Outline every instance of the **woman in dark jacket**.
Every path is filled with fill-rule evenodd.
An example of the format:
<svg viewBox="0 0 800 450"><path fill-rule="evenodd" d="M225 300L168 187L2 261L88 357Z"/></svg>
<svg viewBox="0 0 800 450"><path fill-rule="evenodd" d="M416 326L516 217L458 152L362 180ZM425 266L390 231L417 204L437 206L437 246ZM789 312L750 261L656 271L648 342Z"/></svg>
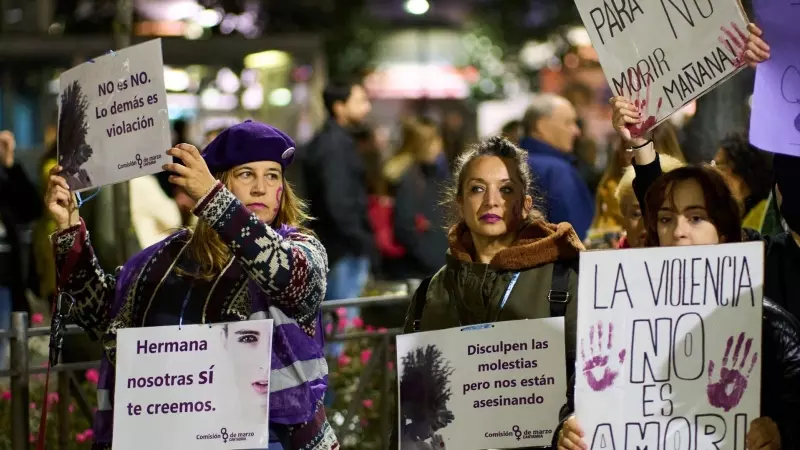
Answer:
<svg viewBox="0 0 800 450"><path fill-rule="evenodd" d="M446 264L431 279L424 281L414 295L406 320L405 332L426 331L493 322L565 316L565 342L568 377L574 369L577 308L577 257L583 248L579 237L569 223L552 224L545 222L534 206L534 201L530 191L531 177L525 153L503 137L491 137L459 157L449 198L458 218L450 229ZM414 441L424 441L448 423L446 410L438 417L403 417L401 435ZM400 401L412 402L401 394ZM427 426L417 426L420 421L426 422ZM424 433L412 431L426 428Z"/></svg>
<svg viewBox="0 0 800 450"><path fill-rule="evenodd" d="M654 178L647 176L640 179L638 169L634 187L642 200L643 210L647 233L646 246L710 245L743 241L741 206L734 197L722 174L713 167L682 167ZM766 449L770 450L793 449L800 444L795 416L800 404L800 351L798 339L800 327L791 313L765 298L763 310L762 347L763 351L761 389L761 416L751 422L747 435L747 448L753 450ZM646 164L651 174L661 172L657 156L650 141L640 137L632 137L626 125L641 122L635 106L622 97L611 99L614 106L614 128L635 152L636 165ZM574 410L571 403L565 412L568 417L558 435L558 447L571 450L586 447L575 416L569 416L569 412Z"/></svg>

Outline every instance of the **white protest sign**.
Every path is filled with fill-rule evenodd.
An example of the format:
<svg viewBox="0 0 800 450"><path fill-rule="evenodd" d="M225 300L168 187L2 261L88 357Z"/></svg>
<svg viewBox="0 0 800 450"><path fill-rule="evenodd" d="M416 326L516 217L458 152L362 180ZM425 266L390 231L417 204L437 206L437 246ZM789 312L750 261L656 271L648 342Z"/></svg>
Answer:
<svg viewBox="0 0 800 450"><path fill-rule="evenodd" d="M613 95L627 97L638 105L643 115L643 123L630 129L635 136L642 135L688 103L706 93L744 67L743 57L747 41L747 20L737 0L574 0L596 51Z"/></svg>
<svg viewBox="0 0 800 450"><path fill-rule="evenodd" d="M171 146L171 132L168 117L160 38L96 58L64 72L59 78L58 159L71 190L80 191L116 183L159 172L166 159L166 152Z"/></svg>
<svg viewBox="0 0 800 450"><path fill-rule="evenodd" d="M113 449L118 450L163 450L179 448L208 449L241 449L264 448L268 445L269 380L271 363L273 320L245 320L224 324L133 328L119 329L117 340L116 375L114 410Z"/></svg>
<svg viewBox="0 0 800 450"><path fill-rule="evenodd" d="M584 439L590 450L659 449L682 450L715 448L729 450L744 449L747 427L760 413L761 361L762 357L763 243L750 243L587 252L581 255L580 267L575 399L576 417L585 433Z"/></svg>
<svg viewBox="0 0 800 450"><path fill-rule="evenodd" d="M558 420L559 410L566 400L566 372L563 317L505 322L397 336L399 403L399 442L401 450L425 448L470 450L492 448L512 448L550 445ZM433 447L417 447L424 442Z"/></svg>

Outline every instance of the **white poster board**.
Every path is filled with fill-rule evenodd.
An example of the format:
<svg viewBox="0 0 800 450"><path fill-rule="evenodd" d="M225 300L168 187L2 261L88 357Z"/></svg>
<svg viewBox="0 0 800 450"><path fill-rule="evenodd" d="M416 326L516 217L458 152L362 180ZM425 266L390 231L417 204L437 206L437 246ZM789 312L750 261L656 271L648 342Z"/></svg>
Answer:
<svg viewBox="0 0 800 450"><path fill-rule="evenodd" d="M164 79L161 40L156 39L96 58L64 72L59 78L58 159L71 190L80 191L116 183L159 172L167 159L166 151L171 147L171 136Z"/></svg>
<svg viewBox="0 0 800 450"><path fill-rule="evenodd" d="M273 320L268 319L233 322L224 324L134 328L118 329L114 410L113 449L118 450L168 450L180 448L207 449L241 449L264 448L268 445L269 380L271 363Z"/></svg>
<svg viewBox="0 0 800 450"><path fill-rule="evenodd" d="M494 448L512 448L550 445L558 420L559 410L566 401L566 367L564 348L564 318L504 322L397 336L398 384L400 394L398 439L401 450L424 448L471 450ZM424 443L433 447L419 447L417 443Z"/></svg>
<svg viewBox="0 0 800 450"><path fill-rule="evenodd" d="M642 135L685 105L709 91L744 67L743 57L747 40L747 20L738 0L574 0L596 51L610 87L615 96L625 96L639 105L644 122L630 130L635 135Z"/></svg>
<svg viewBox="0 0 800 450"><path fill-rule="evenodd" d="M735 244L586 252L581 255L580 267L575 399L576 417L585 432L584 440L590 450L657 449L744 449L746 431L750 422L760 416L763 276L763 242Z"/></svg>

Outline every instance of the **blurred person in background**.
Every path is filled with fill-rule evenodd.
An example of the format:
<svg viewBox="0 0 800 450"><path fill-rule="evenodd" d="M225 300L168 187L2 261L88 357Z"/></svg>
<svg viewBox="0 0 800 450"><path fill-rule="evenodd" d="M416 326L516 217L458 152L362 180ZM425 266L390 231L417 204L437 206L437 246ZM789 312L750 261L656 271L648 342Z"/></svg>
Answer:
<svg viewBox="0 0 800 450"><path fill-rule="evenodd" d="M743 205L743 227L758 230L762 228L767 209L769 196L773 186L772 157L769 153L763 152L750 144L747 135L743 133L735 133L725 137L720 143L720 147L714 159L714 164L726 177L735 196Z"/></svg>
<svg viewBox="0 0 800 450"><path fill-rule="evenodd" d="M307 197L310 202L313 229L327 250L329 266L326 300L359 297L368 279L371 259L374 255L373 235L368 217L367 185L364 162L351 133L362 124L371 109L371 104L365 89L360 84L335 82L328 85L323 92L323 101L330 118L307 146L303 169ZM357 315L357 309L350 309L349 316Z"/></svg>
<svg viewBox="0 0 800 450"><path fill-rule="evenodd" d="M618 242L617 248L642 248L645 244L646 232L642 209L636 196L633 185L636 174L634 168L629 165L624 169L624 173L616 188L616 203L620 210L621 216L621 225L623 233ZM662 172L666 173L686 165L684 161L664 153L660 155L659 161Z"/></svg>
<svg viewBox="0 0 800 450"><path fill-rule="evenodd" d="M501 135L516 145L518 145L524 135L523 130L522 122L519 120L511 120L504 125L501 129Z"/></svg>
<svg viewBox="0 0 800 450"><path fill-rule="evenodd" d="M394 192L395 197L394 220L394 234L398 242L406 251L404 257L396 259L387 272L391 279L422 279L432 275L445 263L445 255L448 245L444 219L445 211L440 207L441 187L448 178L448 171L438 163L444 154L442 138L435 122L424 118L405 119L402 125L403 133L402 144L399 150L386 164L383 169L384 176Z"/></svg>
<svg viewBox="0 0 800 450"><path fill-rule="evenodd" d="M545 205L538 205L547 211L547 221L556 224L563 222L570 223L580 238L585 239L594 215L594 201L590 191L578 169L578 161L573 152L575 140L581 134L577 122L577 113L569 101L562 97L551 94L536 94L523 118L524 136L519 145L528 152L528 163L536 184L545 200Z"/></svg>
<svg viewBox="0 0 800 450"><path fill-rule="evenodd" d="M628 194L628 187L623 188L619 187L627 168L631 166L632 153L628 151L622 141L617 138L617 143L597 189L595 216L589 234L589 239L595 242L603 239L609 235L617 235L626 228L638 209L638 201L635 207L632 202L624 207L621 203L625 196L620 197L619 193ZM654 144L657 152L675 159L681 162L686 162L679 145L675 128L670 122L665 121L654 130ZM632 182L634 174L631 174L628 182ZM636 202L635 195L631 200Z"/></svg>
<svg viewBox="0 0 800 450"><path fill-rule="evenodd" d="M10 327L12 311L31 312L25 294L26 284L24 279L22 255L24 251L19 232L20 226L33 222L41 216L43 209L43 203L37 190L15 158L16 145L15 136L9 131L0 131L0 329L6 330ZM4 367L8 344L6 339L1 339L0 344L0 367Z"/></svg>
<svg viewBox="0 0 800 450"><path fill-rule="evenodd" d="M596 169L598 144L592 137L587 128L594 104L595 93L592 88L581 82L574 82L567 85L560 94L571 103L576 110L577 118L577 124L581 132L575 140L573 152L577 159L577 167L580 174L586 183L592 195L594 196L603 174L601 170Z"/></svg>

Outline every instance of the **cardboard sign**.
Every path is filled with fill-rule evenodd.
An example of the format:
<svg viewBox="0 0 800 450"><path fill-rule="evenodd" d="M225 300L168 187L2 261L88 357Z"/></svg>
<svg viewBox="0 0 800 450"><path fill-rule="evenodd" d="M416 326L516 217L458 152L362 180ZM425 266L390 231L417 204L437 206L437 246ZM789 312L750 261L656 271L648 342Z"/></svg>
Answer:
<svg viewBox="0 0 800 450"><path fill-rule="evenodd" d="M581 255L580 268L575 397L576 417L585 432L584 440L591 450L654 449L690 449L713 448L732 450L745 448L745 436L750 422L760 416L762 341L763 242L587 252Z"/></svg>
<svg viewBox="0 0 800 450"><path fill-rule="evenodd" d="M273 321L269 319L241 321L222 324L134 328L118 330L114 414L113 447L118 450L164 450L180 448L213 449L240 449L267 448L268 442L269 398Z"/></svg>
<svg viewBox="0 0 800 450"><path fill-rule="evenodd" d="M167 108L160 38L93 59L65 72L59 77L60 91L58 133L58 160L70 189L77 192L159 172L167 159L166 151L171 147L171 133Z"/></svg>
<svg viewBox="0 0 800 450"><path fill-rule="evenodd" d="M401 450L424 448L472 450L491 448L512 448L550 445L558 420L559 410L566 400L566 372L563 317L506 322L403 335L397 338L399 400L399 445Z"/></svg>
<svg viewBox="0 0 800 450"><path fill-rule="evenodd" d="M687 1L665 0L574 0L596 51L610 87L615 96L624 96L638 105L645 121L630 130L634 136L641 136L687 104L709 91L744 67L743 57L747 42L747 20L737 0L699 0Z"/></svg>

